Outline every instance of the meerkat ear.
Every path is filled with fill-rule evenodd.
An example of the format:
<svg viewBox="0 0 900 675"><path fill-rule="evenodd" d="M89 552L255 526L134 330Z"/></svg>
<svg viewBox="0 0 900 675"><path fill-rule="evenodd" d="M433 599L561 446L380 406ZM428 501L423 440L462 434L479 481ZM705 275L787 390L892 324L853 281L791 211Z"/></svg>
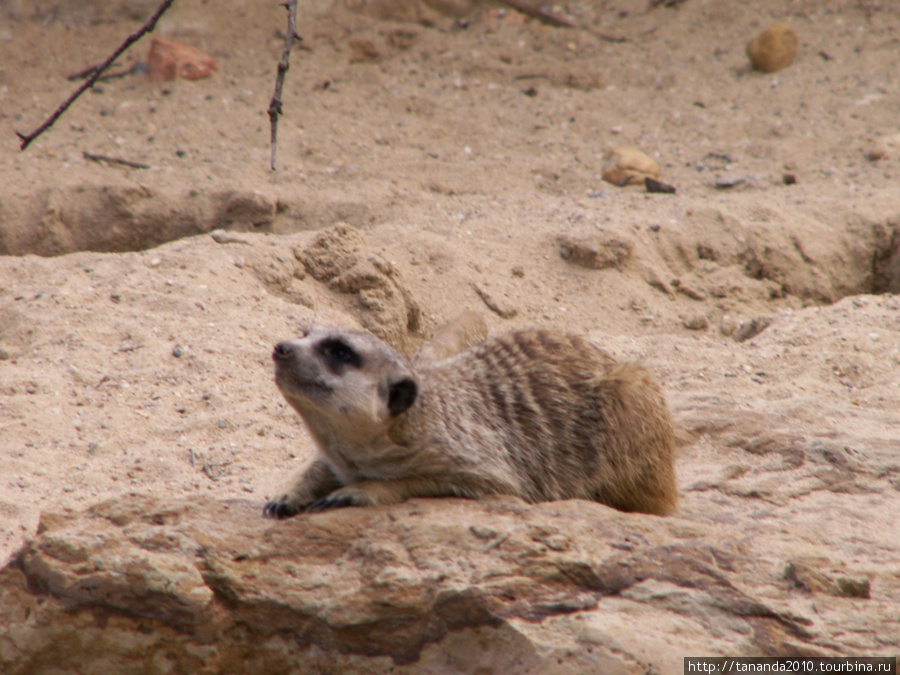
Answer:
<svg viewBox="0 0 900 675"><path fill-rule="evenodd" d="M409 378L405 378L389 385L388 406L391 416L394 417L404 412L410 408L414 402L417 396L418 388L414 380Z"/></svg>

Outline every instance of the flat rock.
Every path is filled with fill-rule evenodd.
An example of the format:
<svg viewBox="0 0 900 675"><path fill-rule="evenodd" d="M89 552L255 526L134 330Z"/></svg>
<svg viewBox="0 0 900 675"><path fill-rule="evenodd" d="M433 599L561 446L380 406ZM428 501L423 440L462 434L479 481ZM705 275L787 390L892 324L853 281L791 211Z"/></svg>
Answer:
<svg viewBox="0 0 900 675"><path fill-rule="evenodd" d="M241 663L246 672L292 671L298 663L327 665L342 672L396 672L434 672L435 663L453 663L448 672L473 672L489 663L500 672L645 672L659 655L626 647L592 620L625 603L650 615L713 629L697 653L714 651L713 644L727 644L740 653L779 655L820 652L803 621L775 609L745 583L736 584L736 568L752 568L752 561L740 559L726 539L713 544L684 535L686 521L620 513L598 504L577 500L529 506L511 497L479 502L449 499L415 500L394 507L346 509L276 522L261 517L261 503L200 498L172 501L134 495L77 512L43 514L39 532L0 574L0 665L5 673L46 672L49 665L73 671L144 672L147 663L175 672L225 672ZM642 619L631 613L629 630L640 635Z"/></svg>

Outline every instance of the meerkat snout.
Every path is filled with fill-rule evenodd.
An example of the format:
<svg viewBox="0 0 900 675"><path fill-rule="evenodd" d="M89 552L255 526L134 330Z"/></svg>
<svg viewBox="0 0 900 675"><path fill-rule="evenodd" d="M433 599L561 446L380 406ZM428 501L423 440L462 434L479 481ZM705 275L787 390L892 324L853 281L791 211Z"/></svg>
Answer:
<svg viewBox="0 0 900 675"><path fill-rule="evenodd" d="M272 356L274 361L286 360L291 356L293 351L289 343L283 342L276 345L273 351Z"/></svg>

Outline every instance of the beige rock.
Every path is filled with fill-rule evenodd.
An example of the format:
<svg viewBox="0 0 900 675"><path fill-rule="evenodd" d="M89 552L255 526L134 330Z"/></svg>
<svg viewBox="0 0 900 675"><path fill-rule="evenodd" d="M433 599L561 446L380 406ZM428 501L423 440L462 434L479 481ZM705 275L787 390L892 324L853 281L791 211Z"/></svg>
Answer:
<svg viewBox="0 0 900 675"><path fill-rule="evenodd" d="M598 232L596 233L577 233L560 235L556 240L559 247L560 257L570 263L591 269L619 268L630 259L634 246L634 242L628 238Z"/></svg>
<svg viewBox="0 0 900 675"><path fill-rule="evenodd" d="M659 178L660 173L658 165L652 158L639 150L627 147L617 147L608 151L605 156L605 166L602 176L605 181L621 187L627 185L644 185L646 177Z"/></svg>
<svg viewBox="0 0 900 675"><path fill-rule="evenodd" d="M755 70L772 73L787 67L793 62L798 48L798 41L795 31L785 23L778 23L757 35L748 42L746 52Z"/></svg>
<svg viewBox="0 0 900 675"><path fill-rule="evenodd" d="M227 228L248 231L252 231L272 223L276 214L277 205L276 200L259 191L243 190L235 190L223 196L224 212L222 219L222 226Z"/></svg>
<svg viewBox="0 0 900 675"><path fill-rule="evenodd" d="M692 314L683 318L683 324L687 329L699 331L709 329L709 322L706 316L701 314Z"/></svg>
<svg viewBox="0 0 900 675"><path fill-rule="evenodd" d="M900 155L900 133L896 133L880 137L873 145L871 149L866 153L866 157L871 161L876 161L893 157Z"/></svg>
<svg viewBox="0 0 900 675"><path fill-rule="evenodd" d="M323 231L305 248L295 247L294 254L314 280L324 283L332 291L345 298L360 316L360 320L365 328L401 351L411 352L411 335L419 331L421 310L396 269L391 263L370 252L361 234L345 222Z"/></svg>
<svg viewBox="0 0 900 675"><path fill-rule="evenodd" d="M259 503L200 498L178 501L132 496L99 504L81 513L44 514L38 534L0 574L0 670L11 673L40 672L52 663L56 669L83 672L145 672L149 662L159 671L190 672L254 672L431 673L513 672L520 673L641 673L658 669L667 645L627 638L643 633L640 615L695 635L697 654L729 646L741 654L829 653L811 644L807 627L747 591L754 584L735 584L736 570L747 566L726 549L693 540L669 519L622 513L595 503L576 500L529 506L511 497L480 502L450 499L416 500L391 507L347 509L278 522L263 519ZM622 621L627 610L628 635L607 624L608 615Z"/></svg>
<svg viewBox="0 0 900 675"><path fill-rule="evenodd" d="M377 61L381 56L381 51L372 39L358 37L350 40L348 43L351 52L350 63L361 63Z"/></svg>
<svg viewBox="0 0 900 675"><path fill-rule="evenodd" d="M199 79L210 77L217 69L217 65L214 59L206 53L197 48L161 38L152 38L148 58L149 71L151 80L155 82L174 80L178 78L191 79Z"/></svg>

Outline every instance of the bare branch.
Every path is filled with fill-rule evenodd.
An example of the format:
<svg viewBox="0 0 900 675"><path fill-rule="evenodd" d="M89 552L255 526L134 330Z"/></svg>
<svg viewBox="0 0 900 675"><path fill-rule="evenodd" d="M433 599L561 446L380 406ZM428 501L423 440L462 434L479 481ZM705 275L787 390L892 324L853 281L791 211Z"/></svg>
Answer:
<svg viewBox="0 0 900 675"><path fill-rule="evenodd" d="M121 158L98 154L91 153L87 151L83 151L84 158L93 161L110 163L123 165L131 168L142 169L147 169L151 168L149 165L128 160Z"/></svg>
<svg viewBox="0 0 900 675"><path fill-rule="evenodd" d="M22 140L20 150L24 151L36 138L53 125L57 121L82 93L91 87L105 70L135 42L147 33L153 30L162 14L173 4L175 0L164 0L156 11L141 28L126 39L107 60L93 70L90 76L47 120L31 133L27 134L16 132L17 136Z"/></svg>
<svg viewBox="0 0 900 675"><path fill-rule="evenodd" d="M289 58L294 41L301 41L302 39L296 32L296 8L297 0L287 0L283 5L288 9L288 26L282 53L277 69L275 89L268 111L271 129L271 159L270 164L272 172L276 170L277 133L278 120L283 111L283 107L281 98L285 76L290 67Z"/></svg>

